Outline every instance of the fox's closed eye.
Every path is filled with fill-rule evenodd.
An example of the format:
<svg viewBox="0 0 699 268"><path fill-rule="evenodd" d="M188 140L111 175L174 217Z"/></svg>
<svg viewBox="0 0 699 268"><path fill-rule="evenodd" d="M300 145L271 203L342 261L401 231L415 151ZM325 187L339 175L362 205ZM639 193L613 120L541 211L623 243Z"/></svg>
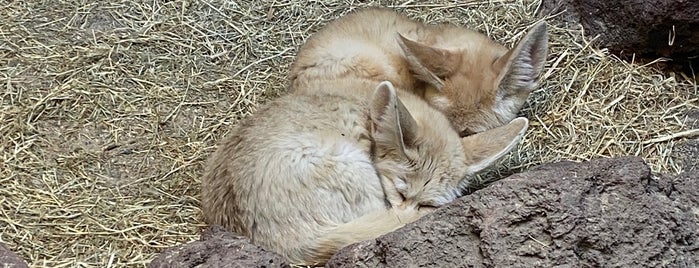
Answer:
<svg viewBox="0 0 699 268"><path fill-rule="evenodd" d="M471 129L465 129L463 130L458 134L462 137L471 136L469 135L477 134L475 132L470 130Z"/></svg>
<svg viewBox="0 0 699 268"><path fill-rule="evenodd" d="M439 208L431 203L420 203L418 206L418 210L425 209L434 209Z"/></svg>

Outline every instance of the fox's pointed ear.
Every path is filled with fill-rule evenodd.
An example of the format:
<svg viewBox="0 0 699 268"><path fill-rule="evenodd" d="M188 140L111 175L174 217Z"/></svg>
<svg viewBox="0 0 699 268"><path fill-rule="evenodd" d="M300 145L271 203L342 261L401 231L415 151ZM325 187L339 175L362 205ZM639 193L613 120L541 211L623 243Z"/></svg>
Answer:
<svg viewBox="0 0 699 268"><path fill-rule="evenodd" d="M412 116L399 99L395 88L390 82L384 81L379 84L373 93L370 108L370 115L372 123L372 134L378 146L389 150L398 147L403 156L407 156L405 152L415 144L417 133L417 124Z"/></svg>
<svg viewBox="0 0 699 268"><path fill-rule="evenodd" d="M515 47L510 50L496 61L493 66L494 70L499 73L498 78L498 90L501 96L506 97L515 95L525 99L528 95L537 85L538 78L545 64L548 51L548 38L546 21L542 21L534 25L528 33L519 41Z"/></svg>
<svg viewBox="0 0 699 268"><path fill-rule="evenodd" d="M529 122L525 117L520 117L513 120L508 124L469 136L462 138L462 144L466 153L466 159L470 174L474 174L488 167L508 153L518 144L528 127Z"/></svg>
<svg viewBox="0 0 699 268"><path fill-rule="evenodd" d="M461 58L449 50L432 47L410 40L397 32L396 39L404 54L411 70L417 75L417 78L430 84L440 90L444 85L443 77L449 75L457 68L460 63Z"/></svg>

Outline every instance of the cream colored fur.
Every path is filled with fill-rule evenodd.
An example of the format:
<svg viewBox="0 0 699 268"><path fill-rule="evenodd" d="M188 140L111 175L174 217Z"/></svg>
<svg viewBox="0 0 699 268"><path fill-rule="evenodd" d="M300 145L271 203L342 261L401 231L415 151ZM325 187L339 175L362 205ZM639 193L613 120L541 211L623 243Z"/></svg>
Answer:
<svg viewBox="0 0 699 268"><path fill-rule="evenodd" d="M207 223L222 225L231 231L247 236L256 244L281 254L295 264L322 265L341 247L390 232L457 198L469 184L475 173L488 166L515 146L529 125L527 119L519 118L506 125L464 138L459 137L445 116L414 95L394 88L390 82L379 83L361 79L338 79L333 81L306 84L309 93L291 94L267 103L254 114L241 122L222 142L209 160L202 181L202 209Z"/></svg>
<svg viewBox="0 0 699 268"><path fill-rule="evenodd" d="M426 100L434 107L445 114L455 128L464 136L506 124L515 118L532 90L537 86L537 80L545 63L548 50L546 24L542 22L534 25L515 47L509 50L481 33L454 25L429 25L418 22L391 10L378 8L367 8L355 12L331 22L310 37L300 49L289 73L290 91L302 94L313 88L307 85L322 80L332 80L340 78L360 78L378 82L386 80L392 82L397 87L412 92Z"/></svg>

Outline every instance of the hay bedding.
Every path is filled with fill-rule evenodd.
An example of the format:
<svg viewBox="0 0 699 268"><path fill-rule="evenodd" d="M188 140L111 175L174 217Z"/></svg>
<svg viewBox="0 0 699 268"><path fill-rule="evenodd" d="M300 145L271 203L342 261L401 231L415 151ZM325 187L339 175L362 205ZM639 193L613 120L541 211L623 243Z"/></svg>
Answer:
<svg viewBox="0 0 699 268"><path fill-rule="evenodd" d="M0 111L0 238L35 267L117 267L146 265L156 253L172 245L197 239L202 224L198 207L199 179L205 158L213 151L218 140L241 118L250 114L259 103L283 93L285 73L299 45L325 22L351 11L354 7L373 5L391 6L421 20L462 24L481 31L510 46L538 19L533 16L540 1L471 1L459 4L415 1L377 1L362 3L351 1L114 1L110 2L60 0L56 1L9 1L0 11L0 84L3 89ZM522 145L493 172L482 176L485 181L541 163L565 159L580 160L603 156L642 155L656 171L678 172L679 168L670 157L674 143L684 138L659 139L683 131L683 111L698 107L697 87L686 80L642 66L624 63L591 45L573 26L550 24L551 52L541 88L533 94L523 112L533 123Z"/></svg>

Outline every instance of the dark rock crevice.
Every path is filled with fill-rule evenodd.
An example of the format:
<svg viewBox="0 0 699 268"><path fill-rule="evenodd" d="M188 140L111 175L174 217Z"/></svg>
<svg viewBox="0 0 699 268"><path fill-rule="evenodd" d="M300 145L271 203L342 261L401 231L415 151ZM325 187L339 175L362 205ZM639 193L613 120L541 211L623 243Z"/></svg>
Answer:
<svg viewBox="0 0 699 268"><path fill-rule="evenodd" d="M649 62L661 57L671 60L660 65L674 71L683 71L691 77L699 68L699 11L699 1L687 0L631 0L617 1L595 0L543 0L541 10L542 14L555 14L562 13L561 17L564 21L581 24L585 30L585 34L590 38L598 37L595 41L599 46L608 48L612 52L621 58L629 60L634 59Z"/></svg>

